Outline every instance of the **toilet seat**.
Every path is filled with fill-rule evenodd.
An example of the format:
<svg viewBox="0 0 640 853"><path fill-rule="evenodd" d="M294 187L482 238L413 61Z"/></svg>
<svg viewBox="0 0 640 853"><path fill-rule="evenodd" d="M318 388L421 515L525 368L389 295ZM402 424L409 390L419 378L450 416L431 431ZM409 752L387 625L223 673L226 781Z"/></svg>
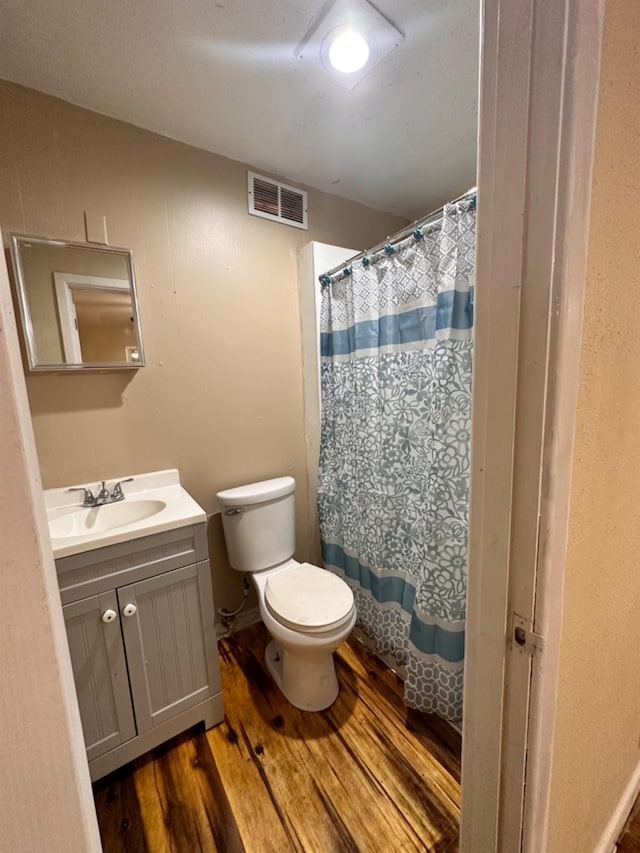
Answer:
<svg viewBox="0 0 640 853"><path fill-rule="evenodd" d="M353 592L345 582L327 570L305 563L303 563L283 572L279 572L268 578L265 589L265 603L272 616L283 625L297 631L305 633L324 632L339 628L348 622L352 615L354 606Z"/></svg>

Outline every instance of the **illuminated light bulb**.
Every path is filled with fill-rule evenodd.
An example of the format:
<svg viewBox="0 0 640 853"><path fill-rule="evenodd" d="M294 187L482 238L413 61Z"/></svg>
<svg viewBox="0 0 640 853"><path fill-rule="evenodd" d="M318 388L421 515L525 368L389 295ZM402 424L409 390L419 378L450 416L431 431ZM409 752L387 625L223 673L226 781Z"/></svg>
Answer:
<svg viewBox="0 0 640 853"><path fill-rule="evenodd" d="M344 31L333 40L329 52L329 60L332 66L337 70L344 73L352 73L361 69L365 66L369 58L370 52L369 46L365 38L355 31L349 29Z"/></svg>

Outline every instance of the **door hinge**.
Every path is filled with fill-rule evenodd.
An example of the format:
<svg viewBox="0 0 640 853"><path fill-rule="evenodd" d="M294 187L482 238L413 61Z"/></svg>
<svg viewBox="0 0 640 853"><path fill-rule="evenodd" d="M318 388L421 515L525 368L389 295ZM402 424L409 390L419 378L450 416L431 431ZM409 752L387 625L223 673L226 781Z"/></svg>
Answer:
<svg viewBox="0 0 640 853"><path fill-rule="evenodd" d="M543 650L544 642L542 636L534 632L531 622L514 613L512 619L512 646L515 650L528 655L540 654Z"/></svg>

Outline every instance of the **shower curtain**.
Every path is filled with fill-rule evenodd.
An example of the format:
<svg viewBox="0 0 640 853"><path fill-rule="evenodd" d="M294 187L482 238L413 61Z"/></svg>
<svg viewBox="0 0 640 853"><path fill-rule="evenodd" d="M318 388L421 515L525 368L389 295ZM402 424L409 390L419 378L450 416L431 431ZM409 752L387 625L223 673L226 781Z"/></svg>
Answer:
<svg viewBox="0 0 640 853"><path fill-rule="evenodd" d="M359 625L375 642L377 650L405 667L405 704L450 720L462 719L462 703L469 485L473 299L475 259L475 195L445 206L439 219L415 230L406 240L358 260L334 276L322 276L321 331L321 376L322 412L319 484L319 514L324 566L344 578L354 591Z"/></svg>

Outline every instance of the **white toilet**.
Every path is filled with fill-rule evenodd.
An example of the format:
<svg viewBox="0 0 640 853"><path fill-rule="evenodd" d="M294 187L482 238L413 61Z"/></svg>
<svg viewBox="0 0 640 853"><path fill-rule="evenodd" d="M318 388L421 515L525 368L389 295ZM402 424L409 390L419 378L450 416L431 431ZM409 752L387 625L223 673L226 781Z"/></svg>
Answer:
<svg viewBox="0 0 640 853"><path fill-rule="evenodd" d="M257 590L262 619L272 638L266 649L266 664L277 685L290 703L303 710L319 711L329 707L335 700L339 691L332 654L352 630L356 620L356 610L352 591L344 581L329 571L291 559L295 550L294 481L293 477L282 477L218 492L217 497L221 506L224 532L231 567L239 571L251 573Z"/></svg>

